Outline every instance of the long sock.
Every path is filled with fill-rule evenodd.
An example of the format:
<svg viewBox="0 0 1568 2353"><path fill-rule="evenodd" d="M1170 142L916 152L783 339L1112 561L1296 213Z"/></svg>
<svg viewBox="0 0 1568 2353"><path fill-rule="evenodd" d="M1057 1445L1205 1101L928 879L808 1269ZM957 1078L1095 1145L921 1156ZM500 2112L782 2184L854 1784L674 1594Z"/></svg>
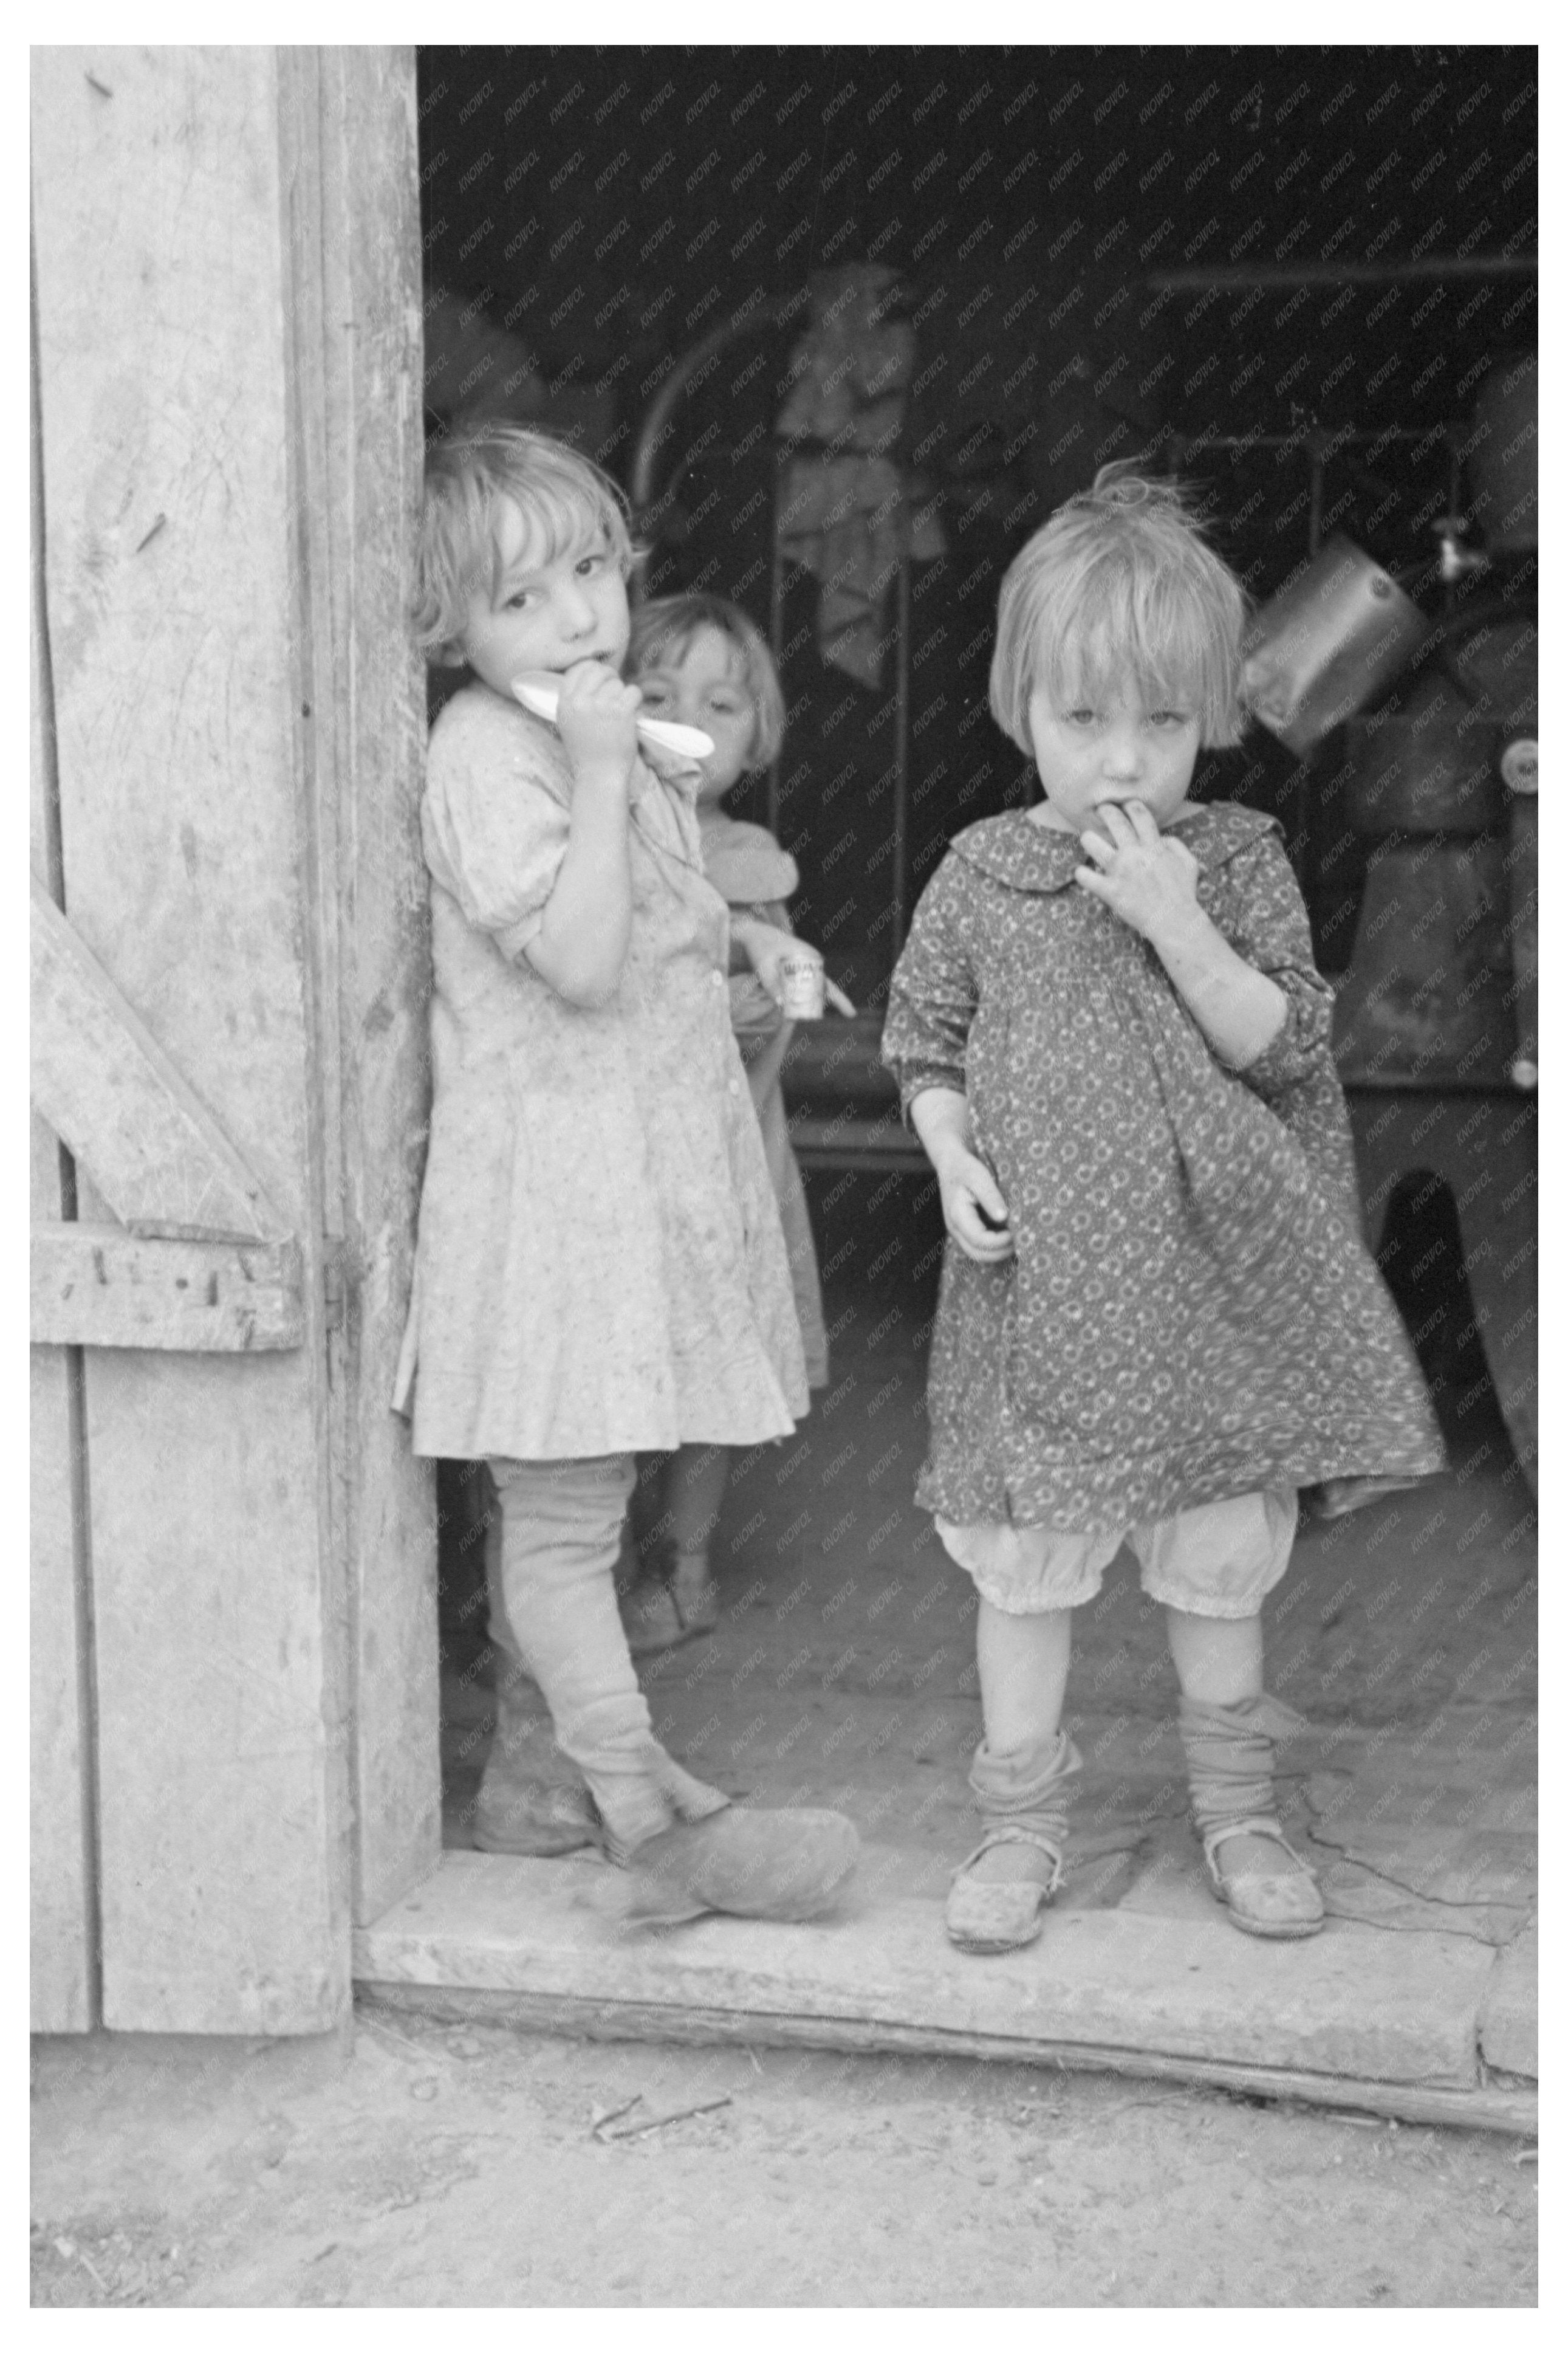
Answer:
<svg viewBox="0 0 1568 2353"><path fill-rule="evenodd" d="M1081 1756L1067 1734L1058 1732L1048 1741L1008 1751L994 1751L983 1740L974 1755L969 1781L986 1827L1008 1822L1031 1829L1060 1844L1067 1840L1070 1779L1083 1768Z"/></svg>
<svg viewBox="0 0 1568 2353"><path fill-rule="evenodd" d="M1227 1708L1183 1695L1179 1704L1179 1725L1186 1759L1193 1817L1201 1837L1208 1837L1225 1826L1251 1818L1275 1818L1274 1744L1258 1719L1268 1720L1268 1703L1260 1695Z"/></svg>

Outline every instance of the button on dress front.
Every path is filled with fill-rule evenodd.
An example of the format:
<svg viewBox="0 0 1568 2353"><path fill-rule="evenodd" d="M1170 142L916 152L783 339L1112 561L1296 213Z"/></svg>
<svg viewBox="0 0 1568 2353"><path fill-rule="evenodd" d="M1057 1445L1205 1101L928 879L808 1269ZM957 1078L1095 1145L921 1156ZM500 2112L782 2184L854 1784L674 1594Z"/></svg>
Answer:
<svg viewBox="0 0 1568 2353"><path fill-rule="evenodd" d="M1314 968L1307 915L1274 819L1223 803L1192 809L1170 828L1199 860L1198 900L1236 951L1284 991L1288 1017L1266 1052L1240 1073L1220 1064L1148 944L1071 878L1083 859L1078 838L1047 829L1021 812L985 820L957 836L921 902L892 982L882 1050L908 1103L933 1083L967 1094L974 1149L993 1167L1008 1206L1016 1255L983 1268L948 1241L929 1372L930 1451L916 1491L921 1504L958 1524L1007 1523L1107 1533L1222 1498L1355 1475L1419 1476L1443 1468L1443 1447L1405 1329L1360 1237L1348 1122L1330 1046L1332 994Z"/></svg>
<svg viewBox="0 0 1568 2353"><path fill-rule="evenodd" d="M691 768L639 759L633 780L630 857L634 906L630 944L617 989L603 1008L577 1008L557 995L526 960L568 845L573 775L554 730L478 683L447 704L432 732L421 827L431 879L433 1104L410 1314L395 1404L412 1407L416 1453L544 1461L674 1448L688 1440L745 1445L789 1434L809 1400L784 1245L756 1118L729 1018L727 906L702 874Z"/></svg>

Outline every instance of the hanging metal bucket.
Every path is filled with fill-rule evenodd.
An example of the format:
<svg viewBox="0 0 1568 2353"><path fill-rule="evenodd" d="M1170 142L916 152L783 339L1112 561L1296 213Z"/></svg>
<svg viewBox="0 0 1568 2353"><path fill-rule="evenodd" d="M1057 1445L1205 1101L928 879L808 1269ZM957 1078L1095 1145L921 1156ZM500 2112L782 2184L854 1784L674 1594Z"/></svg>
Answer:
<svg viewBox="0 0 1568 2353"><path fill-rule="evenodd" d="M1246 697L1256 716L1292 751L1303 756L1333 729L1384 693L1433 635L1433 625L1387 573L1344 536L1336 534L1257 616L1244 641Z"/></svg>

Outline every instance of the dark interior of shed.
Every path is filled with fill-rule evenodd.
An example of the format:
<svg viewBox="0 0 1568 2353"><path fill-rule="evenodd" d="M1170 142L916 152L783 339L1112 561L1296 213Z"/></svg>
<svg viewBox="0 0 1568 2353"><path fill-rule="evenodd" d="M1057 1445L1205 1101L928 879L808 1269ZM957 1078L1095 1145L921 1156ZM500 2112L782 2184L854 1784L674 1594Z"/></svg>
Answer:
<svg viewBox="0 0 1568 2353"><path fill-rule="evenodd" d="M1433 615L1534 612L1534 553L1456 571L1452 550L1487 546L1471 424L1488 375L1535 344L1533 51L1422 49L423 49L420 131L432 430L491 407L570 436L632 490L643 457L653 489L638 512L648 594L706 586L743 604L780 649L790 727L780 771L734 797L733 813L773 823L803 871L794 920L873 1019L914 900L954 830L1030 796L1029 772L984 708L996 593L1006 562L1052 508L1110 459L1141 454L1203 491L1216 542L1261 602L1326 533L1344 533ZM817 576L779 551L780 434L813 284L871 289L875 325L911 329L915 350L887 458L935 526L925 554L905 549L858 673L837 658ZM1450 1188L1417 1169L1390 1197L1381 1255L1458 1457L1510 1460L1479 1343ZM1304 763L1261 728L1201 764L1195 792L1270 809L1285 825L1326 973L1347 966L1370 848L1345 811L1351 731L1340 729ZM881 1244L898 1244L911 1329L928 1319L941 1216L917 1167L851 1166L826 1154L806 1170L832 1323L851 1309ZM469 1481L452 1467L444 1483L444 1641L459 1668L481 1654ZM832 454L833 417L795 407L785 449ZM665 396L668 435L648 457L647 419ZM713 356L671 400L668 388L710 342Z"/></svg>
<svg viewBox="0 0 1568 2353"><path fill-rule="evenodd" d="M887 875L866 870L886 820L893 760L889 663L875 687L820 659L816 583L801 565L786 566L781 632L792 726L779 791L782 831L804 870L798 913L856 1001L878 1002L911 901L952 830L1026 794L1025 765L984 712L999 575L1029 531L1108 459L1148 452L1204 487L1218 540L1256 596L1267 597L1308 549L1313 446L1324 452L1317 529L1344 531L1422 599L1439 589L1437 525L1468 494L1449 436L1498 354L1534 346L1532 174L1488 167L1533 147L1533 58L1527 49L1111 51L1034 49L423 51L420 70L426 281L514 339L532 372L504 405L572 435L629 483L642 422L679 362L724 322L742 330L672 413L649 591L700 583L738 599L767 625L775 430L800 323L746 329L823 271L882 270L889 316L913 323L916 354L893 457L934 500L945 552L913 567L909 653L911 788L903 902L884 923ZM1331 920L1357 889L1357 846L1289 754L1259 729L1242 751L1213 759L1197 789L1277 810L1292 831L1328 969L1345 955L1349 924ZM433 417L481 409L497 377L450 364L432 375ZM1313 764L1320 781L1334 776L1333 745Z"/></svg>

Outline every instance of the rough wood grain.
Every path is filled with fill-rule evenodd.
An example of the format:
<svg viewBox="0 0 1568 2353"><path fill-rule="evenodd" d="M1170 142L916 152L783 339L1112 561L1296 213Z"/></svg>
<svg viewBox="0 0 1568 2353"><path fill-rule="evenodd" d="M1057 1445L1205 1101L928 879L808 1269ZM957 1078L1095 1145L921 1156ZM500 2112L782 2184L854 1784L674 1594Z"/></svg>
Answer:
<svg viewBox="0 0 1568 2353"><path fill-rule="evenodd" d="M1539 2077L1539 1932L1533 1923L1499 1954L1482 2006L1480 2042L1482 2056L1489 2067L1533 2080Z"/></svg>
<svg viewBox="0 0 1568 2353"><path fill-rule="evenodd" d="M139 1239L108 1224L34 1222L31 1233L31 1336L34 1341L99 1347L169 1349L186 1352L245 1354L298 1348L306 1330L300 1250L294 1240L238 1246L221 1242Z"/></svg>
<svg viewBox="0 0 1568 2353"><path fill-rule="evenodd" d="M1469 2090L1479 2084L1479 2021L1494 1954L1469 1936L1435 1933L1415 1936L1339 1920L1291 1949L1284 1971L1277 1950L1238 1934L1215 1906L1194 1917L1152 1916L1120 1907L1047 1914L1038 1944L976 1965L947 1942L938 1898L881 1895L875 1848L828 1917L809 1926L711 1917L660 1937L626 1934L620 1917L628 1897L625 1876L592 1860L543 1861L447 1850L433 1875L355 1936L355 1979L503 1991L578 2001L622 2002L918 2028L1302 2072L1419 2087Z"/></svg>
<svg viewBox="0 0 1568 2353"><path fill-rule="evenodd" d="M298 516L289 493L277 56L265 48L36 49L33 158L49 629L55 678L66 909L72 924L227 1136L306 1252L307 1346L248 1358L113 1348L85 1353L99 1712L104 2021L114 2029L307 2032L333 2025L348 2001L347 1791L341 1659L344 1612L325 1535L325 1347L322 1331L321 1092L309 1018L306 778L301 768Z"/></svg>
<svg viewBox="0 0 1568 2353"><path fill-rule="evenodd" d="M88 1866L70 1498L71 1467L65 1350L35 1346L30 1353L29 1547L30 1778L30 2028L37 2032L81 2031L91 2026Z"/></svg>
<svg viewBox="0 0 1568 2353"><path fill-rule="evenodd" d="M96 1964L90 1826L87 1645L79 1624L78 1497L83 1484L72 1434L72 1366L64 1347L34 1345L30 1350L29 1440L30 2026L35 2032L80 2031L93 2025ZM59 879L52 704L42 578L44 526L35 351L30 351L31 571L30 575L30 859L35 871ZM58 1219L66 1208L59 1143L35 1113L29 1134L30 1213L34 1219Z"/></svg>
<svg viewBox="0 0 1568 2353"><path fill-rule="evenodd" d="M294 261L288 313L296 386L295 460L302 488L312 685L310 756L315 766L318 957L323 1068L336 1056L326 1144L333 1233L341 1237L346 1314L333 1343L334 1534L347 1565L354 1674L351 1760L356 1835L356 1916L373 1916L433 1866L440 1840L433 1467L412 1458L406 1424L388 1410L407 1301L427 1114L427 888L417 824L424 751L424 680L405 626L423 455L416 83L413 50L363 47L282 52L282 139Z"/></svg>
<svg viewBox="0 0 1568 2353"><path fill-rule="evenodd" d="M615 2042L817 2049L860 2054L889 2052L971 2058L1062 2071L1104 2073L1132 2079L1206 2084L1243 2094L1298 2105L1532 2137L1538 2133L1539 2098L1532 2091L1496 2086L1447 2090L1115 2048L877 2021L731 2011L693 2004L661 2005L367 1980L355 1986L358 2000L371 2006L448 2021L504 2025L523 2031Z"/></svg>
<svg viewBox="0 0 1568 2353"><path fill-rule="evenodd" d="M68 1146L124 1227L142 1235L201 1235L237 1240L283 1239L281 1222L238 1154L34 874L30 898L31 1084L32 1103Z"/></svg>

